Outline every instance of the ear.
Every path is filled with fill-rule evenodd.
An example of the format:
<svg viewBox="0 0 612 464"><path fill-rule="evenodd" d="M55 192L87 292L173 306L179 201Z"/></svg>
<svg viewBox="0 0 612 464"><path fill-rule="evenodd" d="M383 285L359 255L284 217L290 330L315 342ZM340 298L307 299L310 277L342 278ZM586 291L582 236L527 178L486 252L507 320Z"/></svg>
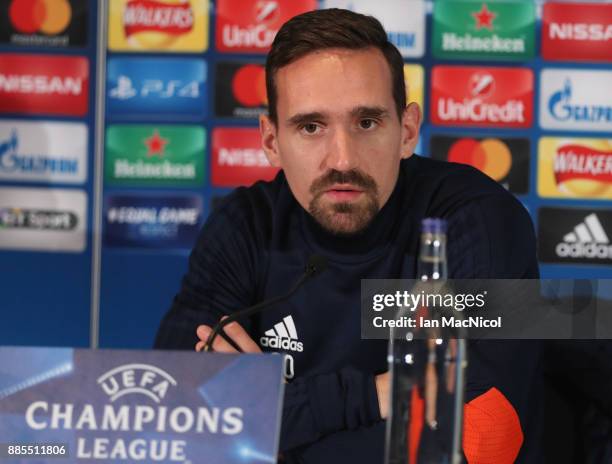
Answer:
<svg viewBox="0 0 612 464"><path fill-rule="evenodd" d="M401 156L403 159L408 158L412 155L418 142L420 126L422 121L422 114L419 105L412 101L405 109L403 113L401 122L402 126L402 135Z"/></svg>
<svg viewBox="0 0 612 464"><path fill-rule="evenodd" d="M280 167L280 159L278 147L277 132L276 126L267 115L260 115L259 120L259 125L262 143L262 147L271 166L276 167Z"/></svg>

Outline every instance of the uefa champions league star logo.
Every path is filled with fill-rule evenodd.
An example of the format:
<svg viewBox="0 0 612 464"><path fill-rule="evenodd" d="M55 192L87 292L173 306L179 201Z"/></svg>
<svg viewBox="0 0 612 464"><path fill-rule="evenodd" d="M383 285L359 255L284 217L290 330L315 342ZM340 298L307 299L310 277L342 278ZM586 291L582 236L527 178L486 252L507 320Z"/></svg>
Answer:
<svg viewBox="0 0 612 464"><path fill-rule="evenodd" d="M97 382L112 402L125 395L132 394L141 394L147 396L158 404L165 396L170 386L176 386L177 382L172 376L163 370L155 366L144 364L127 364L115 368L107 372L98 378Z"/></svg>

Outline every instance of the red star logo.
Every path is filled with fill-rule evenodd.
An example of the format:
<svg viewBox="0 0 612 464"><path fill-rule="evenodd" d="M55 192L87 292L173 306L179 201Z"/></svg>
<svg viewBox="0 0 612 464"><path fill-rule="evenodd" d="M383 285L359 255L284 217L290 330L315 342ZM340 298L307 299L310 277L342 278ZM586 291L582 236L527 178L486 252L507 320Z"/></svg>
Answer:
<svg viewBox="0 0 612 464"><path fill-rule="evenodd" d="M486 28L493 31L493 21L498 15L490 11L489 11L487 6L484 2L480 11L471 13L476 21L476 31L482 28Z"/></svg>
<svg viewBox="0 0 612 464"><path fill-rule="evenodd" d="M144 140L144 144L148 147L147 157L151 157L156 155L160 157L160 158L164 156L165 147L169 142L169 140L161 137L157 129L155 129L152 135Z"/></svg>

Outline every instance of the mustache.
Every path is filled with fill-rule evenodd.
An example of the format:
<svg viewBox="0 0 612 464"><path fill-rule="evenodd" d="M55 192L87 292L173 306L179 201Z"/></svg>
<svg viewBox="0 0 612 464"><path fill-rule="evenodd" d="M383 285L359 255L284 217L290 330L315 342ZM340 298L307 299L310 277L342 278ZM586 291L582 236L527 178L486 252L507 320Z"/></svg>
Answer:
<svg viewBox="0 0 612 464"><path fill-rule="evenodd" d="M354 169L353 170L345 171L332 170L313 182L310 188L310 193L316 195L317 193L327 189L335 184L348 184L356 186L365 191L370 191L376 194L378 190L375 180L370 176L358 170Z"/></svg>

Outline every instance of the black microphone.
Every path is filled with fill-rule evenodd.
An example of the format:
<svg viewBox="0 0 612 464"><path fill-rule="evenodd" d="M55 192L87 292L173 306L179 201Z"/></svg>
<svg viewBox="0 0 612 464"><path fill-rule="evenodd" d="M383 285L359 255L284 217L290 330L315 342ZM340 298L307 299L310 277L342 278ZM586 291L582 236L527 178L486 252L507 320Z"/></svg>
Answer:
<svg viewBox="0 0 612 464"><path fill-rule="evenodd" d="M224 327L234 321L242 317L250 316L259 312L273 305L283 301L290 297L308 280L324 271L327 267L327 260L324 256L318 255L313 255L309 257L303 274L286 294L269 299L247 308L236 312L230 315L226 318L220 321L215 325L204 346L204 351L211 351L214 340Z"/></svg>

